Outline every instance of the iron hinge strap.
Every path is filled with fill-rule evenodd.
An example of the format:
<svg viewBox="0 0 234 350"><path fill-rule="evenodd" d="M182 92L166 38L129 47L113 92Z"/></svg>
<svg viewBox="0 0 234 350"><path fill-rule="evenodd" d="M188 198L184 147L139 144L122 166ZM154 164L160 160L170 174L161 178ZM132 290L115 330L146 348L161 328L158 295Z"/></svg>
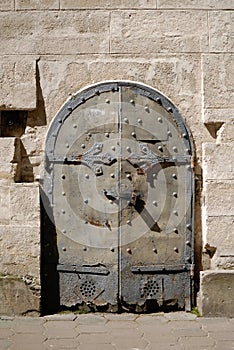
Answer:
<svg viewBox="0 0 234 350"><path fill-rule="evenodd" d="M165 273L163 272L170 273L176 273L190 271L190 265L149 265L147 266L132 266L131 268L131 272L134 273Z"/></svg>
<svg viewBox="0 0 234 350"><path fill-rule="evenodd" d="M64 264L60 264L58 265L57 266L57 271L66 273L66 272L70 273L89 274L104 275L108 275L110 272L106 267L102 266L88 266L76 265Z"/></svg>

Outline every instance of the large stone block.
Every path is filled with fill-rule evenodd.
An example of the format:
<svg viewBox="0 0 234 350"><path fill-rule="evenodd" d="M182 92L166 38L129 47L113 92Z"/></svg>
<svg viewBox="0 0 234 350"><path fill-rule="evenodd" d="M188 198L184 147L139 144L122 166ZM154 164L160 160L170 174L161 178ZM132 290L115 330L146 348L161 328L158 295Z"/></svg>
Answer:
<svg viewBox="0 0 234 350"><path fill-rule="evenodd" d="M59 9L59 0L39 0L41 1L35 0L15 0L15 9L18 10L54 10Z"/></svg>
<svg viewBox="0 0 234 350"><path fill-rule="evenodd" d="M208 143L203 143L203 173L205 181L210 180L234 180L234 160L233 143L224 143L220 144Z"/></svg>
<svg viewBox="0 0 234 350"><path fill-rule="evenodd" d="M220 129L217 134L217 143L221 144L222 143L232 142L233 145L234 141L234 120L233 121L233 123L225 123ZM233 112L233 119L234 119L234 110Z"/></svg>
<svg viewBox="0 0 234 350"><path fill-rule="evenodd" d="M216 253L215 251L214 259L216 259L216 256L224 255L227 256L234 256L234 234L233 236L234 228L234 215L230 216L210 216L206 217L205 226L206 224L206 242L212 247L217 248Z"/></svg>
<svg viewBox="0 0 234 350"><path fill-rule="evenodd" d="M14 0L0 0L0 11L5 11L14 10Z"/></svg>
<svg viewBox="0 0 234 350"><path fill-rule="evenodd" d="M123 0L70 0L60 0L60 7L62 10L65 9L121 9L125 8L124 9L151 8L156 8L156 0L127 0L129 1Z"/></svg>
<svg viewBox="0 0 234 350"><path fill-rule="evenodd" d="M13 275L21 277L26 276L30 276L34 278L37 285L39 285L40 281L40 228L37 226L26 226L26 221L24 226L0 225L0 249L1 253L0 260L0 273L6 275Z"/></svg>
<svg viewBox="0 0 234 350"><path fill-rule="evenodd" d="M233 24L234 20L234 11L213 11L209 13L210 42L210 52L233 52L234 48ZM232 3L232 8L234 9L233 1Z"/></svg>
<svg viewBox="0 0 234 350"><path fill-rule="evenodd" d="M134 54L141 53L146 54L150 53L175 52L204 52L208 51L208 31L207 16L204 11L155 11L125 11L113 12L111 15L111 53L130 53Z"/></svg>
<svg viewBox="0 0 234 350"><path fill-rule="evenodd" d="M0 214L0 225L2 225L9 224L10 220L10 187L8 186L1 186L0 184L0 209L1 207Z"/></svg>
<svg viewBox="0 0 234 350"><path fill-rule="evenodd" d="M10 192L11 216L11 224L14 225L36 226L40 227L40 213L39 190L39 185L36 183L16 183L11 185Z"/></svg>
<svg viewBox="0 0 234 350"><path fill-rule="evenodd" d="M167 0L158 0L158 8L171 9L223 9L233 9L234 7L233 0L221 0L223 1L217 0Z"/></svg>
<svg viewBox="0 0 234 350"><path fill-rule="evenodd" d="M14 163L19 161L20 159L20 140L17 138L11 137L7 137L5 138L0 138L0 163Z"/></svg>
<svg viewBox="0 0 234 350"><path fill-rule="evenodd" d="M202 271L200 274L200 290L198 300L198 307L200 312L202 316L209 317L234 317L234 271L226 271L223 270L219 271Z"/></svg>
<svg viewBox="0 0 234 350"><path fill-rule="evenodd" d="M0 315L5 315L10 316L21 315L38 316L40 313L40 294L37 290L37 293L32 289L21 279L16 277L10 276L0 276Z"/></svg>
<svg viewBox="0 0 234 350"><path fill-rule="evenodd" d="M234 205L233 207L234 199L234 181L228 181L212 181L204 183L204 200L206 211L206 216L213 216L217 217L224 216L230 216L234 215Z"/></svg>
<svg viewBox="0 0 234 350"><path fill-rule="evenodd" d="M234 108L234 81L233 77L234 67L234 54L212 54L208 55L203 55L203 64L204 88L204 108L221 109L229 109L229 110ZM205 119L204 122L208 122Z"/></svg>
<svg viewBox="0 0 234 350"><path fill-rule="evenodd" d="M0 109L5 109L28 110L36 108L36 63L33 58L9 57L0 57L0 88L1 92L0 99ZM6 32L13 31L17 31L17 28L13 29L14 24L5 22L1 24L1 18L0 20L0 24L1 38L7 45L7 41L10 48L11 44L11 40L15 40L15 50L18 45L21 45L20 42L16 43L17 37L13 39L9 36L8 40ZM0 13L0 18L6 16L6 17L15 15L11 13L6 12L4 13ZM5 50L4 49L0 51L3 55ZM4 26L8 26L5 29Z"/></svg>
<svg viewBox="0 0 234 350"><path fill-rule="evenodd" d="M0 49L1 53L18 55L21 54L60 54L97 53L109 52L109 15L108 11L82 11L29 11L25 12L19 11L9 13L5 12L0 13L0 28L1 36ZM22 96L22 88L21 90L21 98Z"/></svg>
<svg viewBox="0 0 234 350"><path fill-rule="evenodd" d="M11 137L13 138L0 138L0 184L6 186L4 185L8 185L12 182L17 181L20 179L20 169L21 155L21 151L20 140L17 138Z"/></svg>
<svg viewBox="0 0 234 350"><path fill-rule="evenodd" d="M208 108L203 109L203 122L209 124L220 122L225 122L229 123L234 122L234 109L230 108ZM208 89L207 92L208 94Z"/></svg>

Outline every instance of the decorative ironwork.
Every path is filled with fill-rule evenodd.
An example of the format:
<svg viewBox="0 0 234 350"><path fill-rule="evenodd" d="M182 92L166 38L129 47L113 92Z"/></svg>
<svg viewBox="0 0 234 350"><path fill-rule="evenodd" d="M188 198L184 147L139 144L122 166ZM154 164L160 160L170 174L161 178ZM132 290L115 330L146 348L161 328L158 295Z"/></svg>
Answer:
<svg viewBox="0 0 234 350"><path fill-rule="evenodd" d="M142 170L146 171L150 168L159 163L170 162L175 162L174 158L170 158L165 156L160 156L151 151L145 143L141 143L140 146L141 154L132 153L127 159L131 164L139 166Z"/></svg>
<svg viewBox="0 0 234 350"><path fill-rule="evenodd" d="M102 166L99 164L104 164L108 165L112 163L115 159L110 153L101 153L103 148L103 144L101 143L95 143L88 151L81 155L77 157L77 159L80 163L85 165L87 166L94 171L96 175L100 175L103 174Z"/></svg>

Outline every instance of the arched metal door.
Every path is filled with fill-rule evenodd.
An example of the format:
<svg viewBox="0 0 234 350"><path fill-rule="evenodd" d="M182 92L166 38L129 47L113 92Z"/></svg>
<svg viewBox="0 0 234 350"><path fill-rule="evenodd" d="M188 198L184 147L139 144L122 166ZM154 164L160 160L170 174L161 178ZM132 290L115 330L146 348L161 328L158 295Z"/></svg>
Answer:
<svg viewBox="0 0 234 350"><path fill-rule="evenodd" d="M193 176L191 165L193 151L189 133L178 111L170 101L158 92L144 85L131 82L118 81L101 83L83 90L69 100L60 111L50 127L46 144L46 170L43 187L47 204L52 210L50 215L56 229L58 254L57 269L59 276L60 304L67 306L89 305L95 308L104 305L111 310L123 309L134 311L144 311L169 306L191 309L193 257Z"/></svg>

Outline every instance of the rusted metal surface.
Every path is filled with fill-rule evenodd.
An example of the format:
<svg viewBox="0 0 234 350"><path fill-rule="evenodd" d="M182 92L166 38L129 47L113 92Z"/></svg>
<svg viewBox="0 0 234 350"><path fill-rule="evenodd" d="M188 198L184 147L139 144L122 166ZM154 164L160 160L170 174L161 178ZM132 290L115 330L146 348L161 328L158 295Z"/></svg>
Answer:
<svg viewBox="0 0 234 350"><path fill-rule="evenodd" d="M190 271L193 264L193 174L191 166L193 151L189 134L177 110L166 98L156 91L135 83L119 82L101 84L81 92L66 104L52 123L47 139L46 152L47 165L43 189L47 202L53 208L51 218L54 222L56 230L58 253L57 269L59 276L60 304L68 307L90 305L95 309L101 305L107 305L112 311L120 308L131 311L140 311L155 310L165 307L191 308L192 280Z"/></svg>

